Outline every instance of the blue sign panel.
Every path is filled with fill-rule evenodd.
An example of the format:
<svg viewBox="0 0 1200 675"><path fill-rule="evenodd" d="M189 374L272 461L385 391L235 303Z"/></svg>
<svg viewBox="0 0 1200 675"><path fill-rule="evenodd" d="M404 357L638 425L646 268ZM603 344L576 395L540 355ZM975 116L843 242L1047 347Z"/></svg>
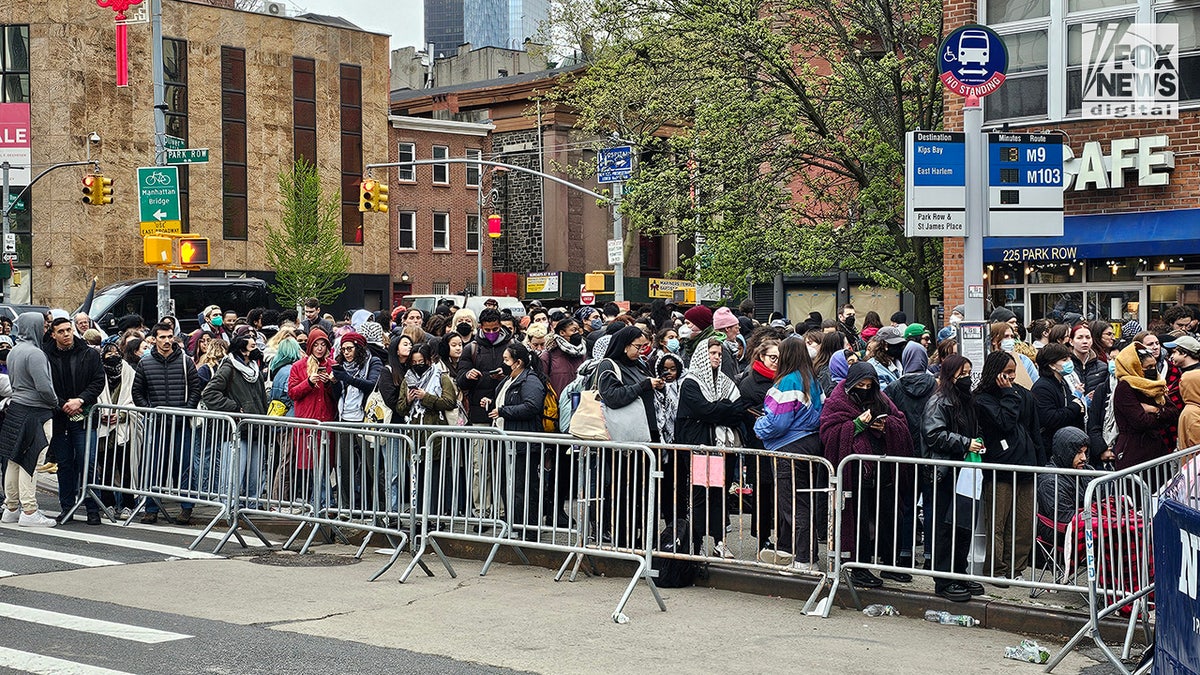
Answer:
<svg viewBox="0 0 1200 675"><path fill-rule="evenodd" d="M1029 186L1062 188L1063 182L1063 137L1058 134L1014 134L1001 133L989 135L989 187L1020 187Z"/></svg>
<svg viewBox="0 0 1200 675"><path fill-rule="evenodd" d="M963 133L940 132L914 132L911 161L913 169L913 184L918 187L933 186L965 186L965 137Z"/></svg>
<svg viewBox="0 0 1200 675"><path fill-rule="evenodd" d="M1153 521L1154 543L1154 568L1156 617L1154 673L1200 673L1200 512L1169 499L1164 499Z"/></svg>
<svg viewBox="0 0 1200 675"><path fill-rule="evenodd" d="M632 176L633 164L632 151L630 146L621 146L599 150L597 157L597 182L602 183L611 183L628 181Z"/></svg>
<svg viewBox="0 0 1200 675"><path fill-rule="evenodd" d="M941 44L938 51L940 78L944 85L953 93L966 97L982 97L995 91L1004 81L1008 63L1006 49L999 35L986 26L971 24L959 28L948 35Z"/></svg>

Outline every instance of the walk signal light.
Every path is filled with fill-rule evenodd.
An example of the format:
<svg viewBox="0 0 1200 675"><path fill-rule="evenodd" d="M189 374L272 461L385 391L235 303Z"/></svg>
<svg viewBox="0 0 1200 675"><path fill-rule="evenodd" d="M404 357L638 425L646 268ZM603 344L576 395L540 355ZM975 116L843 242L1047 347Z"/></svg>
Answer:
<svg viewBox="0 0 1200 675"><path fill-rule="evenodd" d="M96 175L92 174L84 175L82 191L83 195L82 202L89 205L101 205L101 183Z"/></svg>
<svg viewBox="0 0 1200 675"><path fill-rule="evenodd" d="M488 236L491 238L499 238L501 235L501 231L502 219L500 215L496 214L488 215L487 221L488 225Z"/></svg>
<svg viewBox="0 0 1200 675"><path fill-rule="evenodd" d="M181 266L188 267L197 267L208 266L210 262L209 253L209 239L205 237L182 237L177 239L178 253L178 260Z"/></svg>
<svg viewBox="0 0 1200 675"><path fill-rule="evenodd" d="M107 177L102 174L97 174L94 176L95 182L95 186L97 190L95 197L98 201L99 206L113 203L113 179Z"/></svg>
<svg viewBox="0 0 1200 675"><path fill-rule="evenodd" d="M172 264L172 241L171 237L149 236L143 237L144 249L144 261L146 265L161 266L166 266Z"/></svg>

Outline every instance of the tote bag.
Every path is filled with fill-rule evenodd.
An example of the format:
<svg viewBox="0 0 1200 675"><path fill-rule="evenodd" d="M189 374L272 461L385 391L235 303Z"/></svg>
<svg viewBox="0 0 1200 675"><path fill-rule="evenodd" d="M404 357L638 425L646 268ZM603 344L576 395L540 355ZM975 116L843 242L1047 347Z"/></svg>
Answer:
<svg viewBox="0 0 1200 675"><path fill-rule="evenodd" d="M615 408L608 406L603 406L604 421L607 427L610 440L619 442L646 443L651 441L651 437L648 419L640 397L622 408ZM623 382L620 370L616 363L609 360L613 367L613 371L619 383Z"/></svg>

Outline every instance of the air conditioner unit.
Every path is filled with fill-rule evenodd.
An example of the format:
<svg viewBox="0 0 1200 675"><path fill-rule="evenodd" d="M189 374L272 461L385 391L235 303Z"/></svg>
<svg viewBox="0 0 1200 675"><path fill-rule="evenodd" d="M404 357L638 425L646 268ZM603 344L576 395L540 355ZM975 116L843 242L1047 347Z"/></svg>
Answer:
<svg viewBox="0 0 1200 675"><path fill-rule="evenodd" d="M288 16L288 8L286 3L282 2L276 2L268 1L263 3L261 12L268 15L282 17Z"/></svg>

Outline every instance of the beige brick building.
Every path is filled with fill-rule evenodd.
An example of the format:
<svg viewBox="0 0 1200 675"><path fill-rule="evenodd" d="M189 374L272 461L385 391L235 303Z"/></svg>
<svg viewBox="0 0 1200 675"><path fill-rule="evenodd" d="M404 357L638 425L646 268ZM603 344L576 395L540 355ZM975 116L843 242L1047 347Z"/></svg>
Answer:
<svg viewBox="0 0 1200 675"><path fill-rule="evenodd" d="M180 0L162 1L168 133L184 139L186 147L210 149L210 162L180 169L184 229L211 238L211 268L205 273L273 277L264 260L265 223L279 220L277 177L298 157L315 158L326 192L342 192L342 235L352 260L346 293L336 307L383 307L389 302L389 231L386 215L357 213L357 185L366 164L387 161L389 63L388 36L355 29L341 20L315 16L283 18ZM30 153L35 172L51 163L86 159L89 133L97 132L103 140L89 149L115 183L115 203L101 208L80 203L83 167L58 170L33 186L28 211L13 222L19 238L17 268L24 272L21 286L12 289L12 300L74 308L94 275L102 286L121 279L151 277L154 271L142 263L135 169L155 164L150 25L128 26L129 87L115 87L115 30L112 11L88 2L49 0L41 3L0 3L0 32L3 36L2 104L28 104Z"/></svg>

